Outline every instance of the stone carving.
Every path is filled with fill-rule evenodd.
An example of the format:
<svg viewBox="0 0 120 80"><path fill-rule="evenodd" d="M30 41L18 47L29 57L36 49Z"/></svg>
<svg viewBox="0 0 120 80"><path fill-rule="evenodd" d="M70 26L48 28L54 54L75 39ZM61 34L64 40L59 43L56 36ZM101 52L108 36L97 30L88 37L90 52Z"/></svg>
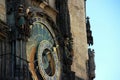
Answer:
<svg viewBox="0 0 120 80"><path fill-rule="evenodd" d="M94 50L88 49L89 61L88 62L89 74L89 79L92 80L95 78L95 65L94 58L95 54L94 56Z"/></svg>

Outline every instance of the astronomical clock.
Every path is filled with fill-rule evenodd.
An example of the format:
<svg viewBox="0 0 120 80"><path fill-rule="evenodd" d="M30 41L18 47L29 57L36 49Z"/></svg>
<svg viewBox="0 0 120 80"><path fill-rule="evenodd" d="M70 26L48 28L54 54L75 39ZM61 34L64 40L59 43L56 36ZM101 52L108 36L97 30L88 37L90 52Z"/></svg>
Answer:
<svg viewBox="0 0 120 80"><path fill-rule="evenodd" d="M30 29L30 37L28 38L27 47L27 58L29 62L29 69L32 75L32 78L36 80L39 80L39 76L43 77L42 78L42 79L47 80L60 80L61 68L60 60L59 55L60 54L59 51L58 46L59 48L59 46L57 42L55 33L53 29L51 29L55 26L54 25L50 23L46 15L42 14L44 13L35 12L33 17L31 19L32 23L33 24L29 25Z"/></svg>

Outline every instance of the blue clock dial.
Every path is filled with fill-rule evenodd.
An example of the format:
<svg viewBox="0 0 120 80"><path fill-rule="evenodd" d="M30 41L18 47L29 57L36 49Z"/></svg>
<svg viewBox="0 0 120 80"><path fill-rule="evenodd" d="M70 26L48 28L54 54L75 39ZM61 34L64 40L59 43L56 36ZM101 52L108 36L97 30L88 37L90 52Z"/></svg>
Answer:
<svg viewBox="0 0 120 80"><path fill-rule="evenodd" d="M54 44L54 40L52 34L51 36L51 32L47 29L45 25L39 22L38 22L34 24L33 25L31 31L31 37L30 38L36 41L37 41L37 43L42 41L43 40L47 40L53 44Z"/></svg>

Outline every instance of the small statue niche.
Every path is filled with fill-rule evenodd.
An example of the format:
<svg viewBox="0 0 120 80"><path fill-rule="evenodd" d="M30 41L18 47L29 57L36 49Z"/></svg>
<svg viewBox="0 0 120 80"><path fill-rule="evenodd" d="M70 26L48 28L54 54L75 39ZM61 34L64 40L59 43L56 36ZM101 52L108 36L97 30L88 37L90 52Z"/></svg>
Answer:
<svg viewBox="0 0 120 80"><path fill-rule="evenodd" d="M20 5L18 8L17 20L18 34L18 39L27 40L27 39L30 35L29 22L28 17L24 9L25 9L23 5Z"/></svg>

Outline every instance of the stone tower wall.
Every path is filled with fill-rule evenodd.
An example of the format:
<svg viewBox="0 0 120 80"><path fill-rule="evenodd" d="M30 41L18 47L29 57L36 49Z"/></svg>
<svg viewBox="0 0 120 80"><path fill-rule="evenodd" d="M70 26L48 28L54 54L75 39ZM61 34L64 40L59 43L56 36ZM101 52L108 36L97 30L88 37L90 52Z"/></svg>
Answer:
<svg viewBox="0 0 120 80"><path fill-rule="evenodd" d="M86 63L88 58L87 43L86 31L86 27L85 23L86 25L85 18L85 9L84 0L68 0L68 5L70 17L71 29L73 40L73 48L74 54L72 67L72 71L74 71L76 76L82 78L82 79L87 80L87 76Z"/></svg>

